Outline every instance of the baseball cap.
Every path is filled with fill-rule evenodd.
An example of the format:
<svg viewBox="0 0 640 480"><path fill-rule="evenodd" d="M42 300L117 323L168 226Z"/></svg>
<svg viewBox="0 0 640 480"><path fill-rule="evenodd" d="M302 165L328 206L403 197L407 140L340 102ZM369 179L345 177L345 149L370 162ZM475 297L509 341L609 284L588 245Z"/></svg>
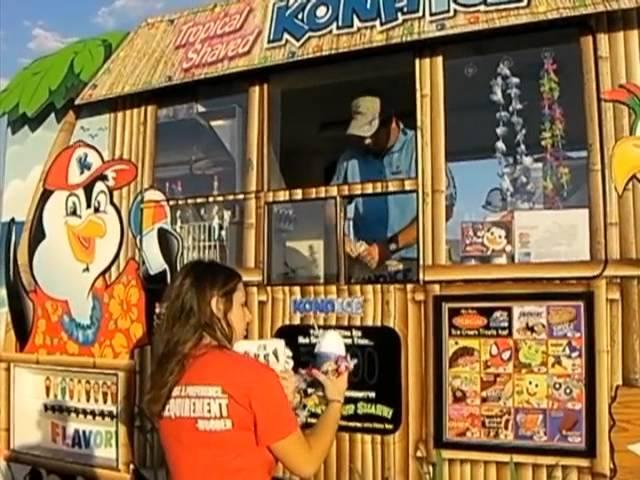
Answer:
<svg viewBox="0 0 640 480"><path fill-rule="evenodd" d="M83 187L99 176L105 175L107 186L114 191L131 183L137 175L137 168L132 162L122 159L113 159L106 161L100 151L93 146L82 141L77 141L63 149L55 158L44 179L44 187L50 190L62 190L71 191Z"/></svg>
<svg viewBox="0 0 640 480"><path fill-rule="evenodd" d="M380 98L373 96L362 96L353 101L351 107L352 120L347 130L347 134L362 137L369 137L375 133L380 124L380 118L382 105Z"/></svg>

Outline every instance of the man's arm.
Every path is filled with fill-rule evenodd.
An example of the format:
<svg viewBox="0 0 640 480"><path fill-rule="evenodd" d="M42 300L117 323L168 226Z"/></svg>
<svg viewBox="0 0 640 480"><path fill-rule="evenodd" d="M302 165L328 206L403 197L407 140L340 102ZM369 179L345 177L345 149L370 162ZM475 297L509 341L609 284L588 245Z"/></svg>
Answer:
<svg viewBox="0 0 640 480"><path fill-rule="evenodd" d="M379 242L369 245L367 249L359 255L359 258L368 265L371 269L375 269L382 263L389 259L396 252L417 244L418 238L417 216L397 233L393 235L385 242Z"/></svg>
<svg viewBox="0 0 640 480"><path fill-rule="evenodd" d="M417 217L415 217L410 223L389 239L388 244L396 243L394 251L402 250L403 249L417 244L418 240L418 236Z"/></svg>

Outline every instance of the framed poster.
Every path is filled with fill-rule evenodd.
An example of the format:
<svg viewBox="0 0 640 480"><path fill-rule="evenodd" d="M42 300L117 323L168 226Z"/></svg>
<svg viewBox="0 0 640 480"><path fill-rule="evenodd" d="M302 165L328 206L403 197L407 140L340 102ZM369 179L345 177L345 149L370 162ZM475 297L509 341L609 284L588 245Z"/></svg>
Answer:
<svg viewBox="0 0 640 480"><path fill-rule="evenodd" d="M37 365L11 364L10 369L11 394L10 403L10 448L15 451L46 457L54 457L89 466L114 469L118 467L118 374L114 372L91 369L50 367Z"/></svg>
<svg viewBox="0 0 640 480"><path fill-rule="evenodd" d="M339 331L344 341L347 354L357 361L349 378L349 388L347 392L338 431L346 432L389 435L395 433L400 427L402 421L401 342L399 335L393 328L385 326L361 326L357 327L337 326L316 327L311 325L283 325L276 331L275 336L284 339L293 356L294 370L308 367L313 364L315 355L314 351L318 338L318 332L327 329ZM305 428L314 424L325 408L312 411Z"/></svg>
<svg viewBox="0 0 640 480"><path fill-rule="evenodd" d="M542 294L495 295L491 294L438 296L434 303L435 362L433 375L436 380L435 417L436 447L441 448L517 453L546 454L582 457L593 457L595 434L594 404L595 400L594 353L592 333L593 317L593 299L591 293L551 293Z"/></svg>

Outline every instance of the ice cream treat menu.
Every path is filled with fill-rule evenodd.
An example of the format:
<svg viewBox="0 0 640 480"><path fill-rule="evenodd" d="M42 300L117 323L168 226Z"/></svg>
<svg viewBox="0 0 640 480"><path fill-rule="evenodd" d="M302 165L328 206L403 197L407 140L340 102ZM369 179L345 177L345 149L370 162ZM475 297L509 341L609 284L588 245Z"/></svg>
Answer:
<svg viewBox="0 0 640 480"><path fill-rule="evenodd" d="M522 297L504 300L485 295L481 298L447 297L438 302L435 319L441 338L437 366L441 373L434 372L434 378L440 379L442 396L437 401L442 414L438 432L442 444L448 446L475 444L519 450L550 450L573 451L578 455L587 454L590 449L589 411L591 407L592 381L589 375L593 372L587 317L590 313L590 303L582 297L565 297L558 299L556 294L548 299Z"/></svg>

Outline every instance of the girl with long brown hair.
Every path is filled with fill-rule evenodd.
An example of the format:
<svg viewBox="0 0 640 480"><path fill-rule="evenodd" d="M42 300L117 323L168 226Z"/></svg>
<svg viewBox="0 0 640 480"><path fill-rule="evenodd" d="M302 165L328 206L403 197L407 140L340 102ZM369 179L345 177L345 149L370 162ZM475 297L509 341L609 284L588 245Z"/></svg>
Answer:
<svg viewBox="0 0 640 480"><path fill-rule="evenodd" d="M213 479L256 480L271 479L277 459L291 472L302 477L312 476L324 460L334 440L346 389L348 373L329 378L318 371L313 374L323 385L328 402L327 408L314 427L302 433L299 427L281 380L271 368L232 350L233 343L245 337L251 316L246 304L245 291L240 274L232 268L213 261L194 261L184 266L170 285L163 300L164 312L153 339L153 355L150 387L145 399L145 409L156 420L172 480L209 478Z"/></svg>

